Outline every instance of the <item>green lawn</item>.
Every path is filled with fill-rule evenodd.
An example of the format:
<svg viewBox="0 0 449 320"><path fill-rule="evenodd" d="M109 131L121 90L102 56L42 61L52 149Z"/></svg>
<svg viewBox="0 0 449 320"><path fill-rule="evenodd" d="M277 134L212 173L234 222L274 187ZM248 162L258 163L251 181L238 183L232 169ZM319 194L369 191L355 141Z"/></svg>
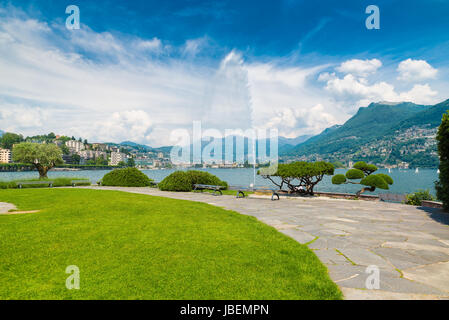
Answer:
<svg viewBox="0 0 449 320"><path fill-rule="evenodd" d="M11 215L0 215L0 299L340 299L341 294L336 285L329 279L326 269L311 250L272 228L259 222L254 218L201 203L113 191L70 189L28 189L24 190L0 190L0 202L14 203L21 210L42 210L38 213ZM80 290L67 290L64 284L68 275L64 271L69 264L80 267Z"/></svg>

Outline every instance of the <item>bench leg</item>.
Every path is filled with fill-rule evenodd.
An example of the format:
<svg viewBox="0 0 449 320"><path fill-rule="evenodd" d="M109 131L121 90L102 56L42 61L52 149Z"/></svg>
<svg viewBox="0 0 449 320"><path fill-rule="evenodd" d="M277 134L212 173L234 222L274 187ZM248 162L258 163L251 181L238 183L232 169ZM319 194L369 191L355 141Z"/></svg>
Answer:
<svg viewBox="0 0 449 320"><path fill-rule="evenodd" d="M240 190L238 190L237 193L236 198L244 198L245 196L244 192Z"/></svg>
<svg viewBox="0 0 449 320"><path fill-rule="evenodd" d="M275 193L273 193L271 199L272 201L279 200L280 200L279 194ZM277 198L278 199L275 199L275 195Z"/></svg>

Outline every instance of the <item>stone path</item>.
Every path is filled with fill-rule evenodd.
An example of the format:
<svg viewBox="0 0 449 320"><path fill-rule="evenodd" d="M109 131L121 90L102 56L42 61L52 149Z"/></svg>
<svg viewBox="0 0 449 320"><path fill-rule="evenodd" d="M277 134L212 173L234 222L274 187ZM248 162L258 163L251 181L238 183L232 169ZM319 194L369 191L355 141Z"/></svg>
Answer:
<svg viewBox="0 0 449 320"><path fill-rule="evenodd" d="M5 214L9 212L11 210L16 210L16 207L13 205L8 203L0 202L0 214Z"/></svg>
<svg viewBox="0 0 449 320"><path fill-rule="evenodd" d="M127 188L91 187L97 189L108 189L204 202L255 217L312 249L329 270L330 277L339 285L347 299L449 299L449 215L435 209L424 210L411 206L391 203L320 198L283 198L279 201L252 198L238 199L232 196L213 196L209 194L164 192L151 188ZM380 289L367 289L366 282L371 273L366 272L367 266L377 266L380 276Z"/></svg>

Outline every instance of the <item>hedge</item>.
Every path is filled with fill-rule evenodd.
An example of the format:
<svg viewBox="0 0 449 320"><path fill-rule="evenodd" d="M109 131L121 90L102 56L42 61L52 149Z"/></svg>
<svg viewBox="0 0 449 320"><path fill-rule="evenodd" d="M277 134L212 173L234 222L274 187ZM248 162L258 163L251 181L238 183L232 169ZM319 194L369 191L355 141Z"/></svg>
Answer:
<svg viewBox="0 0 449 320"><path fill-rule="evenodd" d="M227 190L228 186L227 182L221 180L217 177L207 172L201 171L191 170L189 171L178 171L174 172L168 176L158 184L159 189L163 191L181 191L188 192L193 190L195 184L200 184L217 185L224 186Z"/></svg>
<svg viewBox="0 0 449 320"><path fill-rule="evenodd" d="M151 179L139 170L135 168L124 168L122 169L116 169L106 174L101 181L102 185L107 186L137 187L146 187L151 185L152 179Z"/></svg>

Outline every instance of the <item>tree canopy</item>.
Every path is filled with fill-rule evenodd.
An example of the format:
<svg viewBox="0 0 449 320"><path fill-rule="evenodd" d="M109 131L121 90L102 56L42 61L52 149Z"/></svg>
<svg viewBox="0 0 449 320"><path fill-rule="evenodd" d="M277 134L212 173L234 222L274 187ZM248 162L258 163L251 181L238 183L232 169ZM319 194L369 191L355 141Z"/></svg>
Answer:
<svg viewBox="0 0 449 320"><path fill-rule="evenodd" d="M25 142L15 145L13 151L13 160L17 162L33 164L38 171L41 179L47 178L47 172L56 165L63 163L62 156L62 152L60 148L54 144L42 144Z"/></svg>
<svg viewBox="0 0 449 320"><path fill-rule="evenodd" d="M325 175L332 175L334 172L334 166L330 163L322 161L318 162L305 162L295 162L287 164L279 164L275 172L270 172L271 168L263 168L257 173L264 178L269 180L281 189L286 186L289 190L289 192L296 193L304 193L313 195L315 186L322 180ZM275 176L280 182L275 180Z"/></svg>
<svg viewBox="0 0 449 320"><path fill-rule="evenodd" d="M357 192L357 196L366 191L374 192L376 188L385 189L389 189L389 185L393 185L393 180L390 176L381 173L377 174L372 174L378 169L375 165L369 164L361 161L353 164L353 169L349 169L345 174L337 174L332 177L332 183L336 185L345 184L358 184L366 186ZM361 180L358 182L352 180L354 180Z"/></svg>
<svg viewBox="0 0 449 320"><path fill-rule="evenodd" d="M435 185L437 193L437 198L443 202L443 205L446 210L449 210L449 111L443 115L442 120L440 125L438 129L436 139L438 143L438 152L440 159L439 172L439 180Z"/></svg>
<svg viewBox="0 0 449 320"><path fill-rule="evenodd" d="M12 149L13 145L21 142L24 140L22 135L6 132L8 133L4 133L0 138L0 147L6 149Z"/></svg>

